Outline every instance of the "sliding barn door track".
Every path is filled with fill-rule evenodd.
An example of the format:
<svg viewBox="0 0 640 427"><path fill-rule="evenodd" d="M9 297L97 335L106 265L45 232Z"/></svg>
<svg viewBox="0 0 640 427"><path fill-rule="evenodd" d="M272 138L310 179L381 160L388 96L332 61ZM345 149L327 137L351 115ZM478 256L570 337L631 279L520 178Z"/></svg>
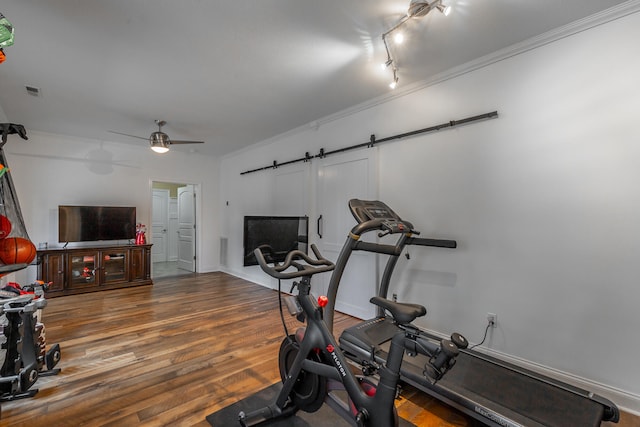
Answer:
<svg viewBox="0 0 640 427"><path fill-rule="evenodd" d="M433 132L468 124L474 122L498 117L498 111L491 112L458 120L452 120L448 122L432 126L425 128L378 139L372 134L368 142L358 144L330 151L325 151L322 147L318 154L312 155L307 151L303 157L279 163L275 159L272 164L267 166L262 167L242 172L241 175L243 175L270 169L275 169L279 167L299 162L308 162L315 158L323 158L333 154L337 154L356 149L367 147L372 147L378 144L391 141L415 136L421 134Z"/></svg>

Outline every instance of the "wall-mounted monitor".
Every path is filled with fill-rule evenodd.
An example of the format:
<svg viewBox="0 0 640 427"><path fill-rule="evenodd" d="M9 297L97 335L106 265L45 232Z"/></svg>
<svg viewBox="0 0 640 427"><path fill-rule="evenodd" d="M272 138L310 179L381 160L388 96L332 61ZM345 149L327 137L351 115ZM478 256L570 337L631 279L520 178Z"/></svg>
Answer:
<svg viewBox="0 0 640 427"><path fill-rule="evenodd" d="M78 206L60 205L58 209L58 242L79 242L135 239L136 231L136 207L95 206Z"/></svg>
<svg viewBox="0 0 640 427"><path fill-rule="evenodd" d="M268 263L282 262L290 251L297 249L307 253L308 247L308 220L306 216L301 217L293 216L244 216L244 249L243 266L249 266L258 264L253 252L256 248L260 247Z"/></svg>

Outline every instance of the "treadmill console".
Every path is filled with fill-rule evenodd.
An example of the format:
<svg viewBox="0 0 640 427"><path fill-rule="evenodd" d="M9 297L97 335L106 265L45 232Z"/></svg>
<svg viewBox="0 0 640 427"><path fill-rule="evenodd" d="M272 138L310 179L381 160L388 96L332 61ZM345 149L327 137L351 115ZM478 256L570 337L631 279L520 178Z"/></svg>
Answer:
<svg viewBox="0 0 640 427"><path fill-rule="evenodd" d="M358 224L362 224L368 221L376 220L380 224L378 228L385 230L392 233L411 231L412 226L409 222L404 221L389 207L383 202L375 200L370 200L350 199L349 206L351 212Z"/></svg>

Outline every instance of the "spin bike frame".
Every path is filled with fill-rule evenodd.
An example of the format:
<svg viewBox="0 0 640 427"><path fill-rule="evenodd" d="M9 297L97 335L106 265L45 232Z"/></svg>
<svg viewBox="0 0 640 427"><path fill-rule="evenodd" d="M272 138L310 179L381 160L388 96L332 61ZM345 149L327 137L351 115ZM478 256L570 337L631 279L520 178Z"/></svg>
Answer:
<svg viewBox="0 0 640 427"><path fill-rule="evenodd" d="M317 259L312 259L303 252L295 250L289 253L282 265L268 266L260 250L253 251L263 270L272 277L280 279L301 278L298 287L297 303L306 317L307 327L297 355L288 372L282 388L275 401L265 407L246 414L241 412L239 416L241 426L253 426L267 420L293 415L298 409L292 402L291 395L298 380L302 375L316 374L323 380L332 380L342 383L356 409L353 413L347 404L329 392L322 398L342 417L354 426L375 427L387 427L399 425L394 405L403 357L406 348L410 352L417 352L431 358L432 367L443 373L450 367L457 353L457 347L450 342L437 344L415 336L409 331L400 330L392 339L389 355L385 365L379 368L379 381L374 396L369 396L361 387L358 377L349 369L348 363L333 335L324 319L323 306L326 302L323 297L319 297L320 304L310 295L311 277L317 273L334 270L334 264L321 256L315 245L310 245ZM425 314L424 307L387 302L387 309L401 313L408 324L418 316ZM321 362L310 360L309 355L318 351L322 354ZM283 271L290 267L296 267L298 271L286 273ZM446 349L442 345L449 345Z"/></svg>

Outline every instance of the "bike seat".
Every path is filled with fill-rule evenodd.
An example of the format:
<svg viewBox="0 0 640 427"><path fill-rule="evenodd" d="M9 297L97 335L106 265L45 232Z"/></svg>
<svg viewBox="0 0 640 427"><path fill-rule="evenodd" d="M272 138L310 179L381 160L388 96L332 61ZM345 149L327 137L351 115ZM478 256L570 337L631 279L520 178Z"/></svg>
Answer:
<svg viewBox="0 0 640 427"><path fill-rule="evenodd" d="M418 317L424 316L426 313L426 309L424 306L417 304L395 302L381 297L371 297L370 302L390 312L394 319L399 324L404 325L410 323Z"/></svg>

